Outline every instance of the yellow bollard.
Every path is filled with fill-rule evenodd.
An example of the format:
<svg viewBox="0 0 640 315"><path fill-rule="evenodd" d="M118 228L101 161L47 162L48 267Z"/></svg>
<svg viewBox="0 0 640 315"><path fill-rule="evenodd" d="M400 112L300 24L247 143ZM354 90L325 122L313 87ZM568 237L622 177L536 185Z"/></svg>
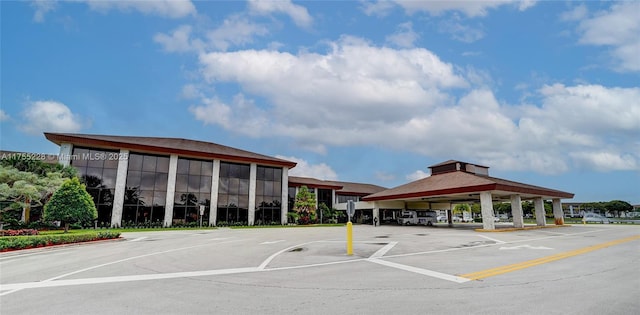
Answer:
<svg viewBox="0 0 640 315"><path fill-rule="evenodd" d="M347 222L347 255L353 255L353 233L352 224L349 220L349 222Z"/></svg>

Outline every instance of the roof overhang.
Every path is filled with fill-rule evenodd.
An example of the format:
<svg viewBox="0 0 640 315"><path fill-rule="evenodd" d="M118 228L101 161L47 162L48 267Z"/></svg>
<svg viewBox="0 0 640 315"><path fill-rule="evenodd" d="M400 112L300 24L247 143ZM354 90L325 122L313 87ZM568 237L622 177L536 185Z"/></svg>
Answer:
<svg viewBox="0 0 640 315"><path fill-rule="evenodd" d="M161 146L137 143L129 143L131 142L103 139L98 139L82 135L48 133L44 133L46 138L50 141L59 145L63 143L70 143L74 145L92 147L96 148L117 150L124 149L142 153L161 154L174 154L186 157L205 159L217 159L226 161L252 163L258 163L262 165L280 166L291 168L295 167L297 163L289 161L278 159L259 158L246 156L240 156L228 154L206 152Z"/></svg>

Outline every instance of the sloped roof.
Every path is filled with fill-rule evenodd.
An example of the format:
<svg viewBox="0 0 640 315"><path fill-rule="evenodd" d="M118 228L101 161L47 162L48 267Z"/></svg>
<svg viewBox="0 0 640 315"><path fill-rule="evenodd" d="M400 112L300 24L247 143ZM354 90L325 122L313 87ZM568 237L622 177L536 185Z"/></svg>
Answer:
<svg viewBox="0 0 640 315"><path fill-rule="evenodd" d="M291 186L300 186L304 185L308 187L311 187L327 189L335 189L337 193L348 195L359 195L363 196L382 191L386 189L386 188L380 186L369 184L350 182L321 180L313 178L305 177L289 176L288 181Z"/></svg>
<svg viewBox="0 0 640 315"><path fill-rule="evenodd" d="M128 149L133 151L163 154L175 154L186 156L201 158L219 159L228 161L253 162L269 165L284 166L291 168L295 167L296 163L289 161L209 142L177 138L149 137L116 136L110 135L75 134L63 133L45 133L45 137L49 140L59 145L63 143L70 143L79 146L85 146L108 149Z"/></svg>
<svg viewBox="0 0 640 315"><path fill-rule="evenodd" d="M288 181L290 186L304 186L316 188L328 189L332 189L339 190L344 186L331 182L317 179L308 177L289 176Z"/></svg>
<svg viewBox="0 0 640 315"><path fill-rule="evenodd" d="M344 182L332 181L336 184L342 185L342 189L338 190L337 193L348 195L362 195L362 196L371 194L383 191L387 189L387 188L376 185L371 184L348 182Z"/></svg>
<svg viewBox="0 0 640 315"><path fill-rule="evenodd" d="M473 194L485 191L498 191L561 198L573 198L574 194L557 190L502 179L488 176L478 175L462 171L455 171L431 176L412 182L390 189L369 195L363 198L364 201L394 200L425 197L433 197L457 194Z"/></svg>

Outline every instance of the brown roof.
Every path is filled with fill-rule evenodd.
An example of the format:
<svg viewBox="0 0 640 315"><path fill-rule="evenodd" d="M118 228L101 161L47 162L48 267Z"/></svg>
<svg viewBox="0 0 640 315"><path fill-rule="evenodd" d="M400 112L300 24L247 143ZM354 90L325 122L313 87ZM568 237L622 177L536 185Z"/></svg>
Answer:
<svg viewBox="0 0 640 315"><path fill-rule="evenodd" d="M386 188L379 186L370 184L336 181L328 181L305 177L289 176L288 179L290 186L303 186L327 189L334 189L337 193L347 195L359 195L364 196L385 190Z"/></svg>
<svg viewBox="0 0 640 315"><path fill-rule="evenodd" d="M289 176L288 179L289 186L305 186L315 188L329 189L333 189L338 190L342 188L342 185L338 185L333 182L326 181L313 178L305 177Z"/></svg>
<svg viewBox="0 0 640 315"><path fill-rule="evenodd" d="M108 149L128 149L134 151L149 153L174 154L191 157L217 159L230 161L253 162L269 165L284 166L291 168L295 167L296 163L289 161L234 148L218 144L200 141L177 138L147 137L77 134L55 133L45 133L45 137L49 140L59 145L62 143L69 143L80 146L87 146Z"/></svg>
<svg viewBox="0 0 640 315"><path fill-rule="evenodd" d="M334 181L332 182L338 185L342 185L342 189L338 190L337 193L345 195L359 195L363 196L368 195L386 190L387 188L371 184L358 183L350 182L342 182Z"/></svg>
<svg viewBox="0 0 640 315"><path fill-rule="evenodd" d="M574 194L557 190L521 183L493 177L478 175L462 171L455 171L431 176L403 185L364 197L363 201L393 200L426 197L433 197L457 194L467 194L478 193L484 191L499 191L512 193L529 194L547 197L568 198L573 198Z"/></svg>

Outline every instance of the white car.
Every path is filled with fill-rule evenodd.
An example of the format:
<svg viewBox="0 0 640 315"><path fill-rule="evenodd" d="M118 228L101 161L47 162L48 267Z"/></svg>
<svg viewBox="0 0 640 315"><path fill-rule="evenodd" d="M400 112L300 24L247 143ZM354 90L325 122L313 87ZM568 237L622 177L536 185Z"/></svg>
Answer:
<svg viewBox="0 0 640 315"><path fill-rule="evenodd" d="M583 221L586 222L590 222L601 223L606 224L611 222L609 218L600 215L595 213L585 213L583 217Z"/></svg>

